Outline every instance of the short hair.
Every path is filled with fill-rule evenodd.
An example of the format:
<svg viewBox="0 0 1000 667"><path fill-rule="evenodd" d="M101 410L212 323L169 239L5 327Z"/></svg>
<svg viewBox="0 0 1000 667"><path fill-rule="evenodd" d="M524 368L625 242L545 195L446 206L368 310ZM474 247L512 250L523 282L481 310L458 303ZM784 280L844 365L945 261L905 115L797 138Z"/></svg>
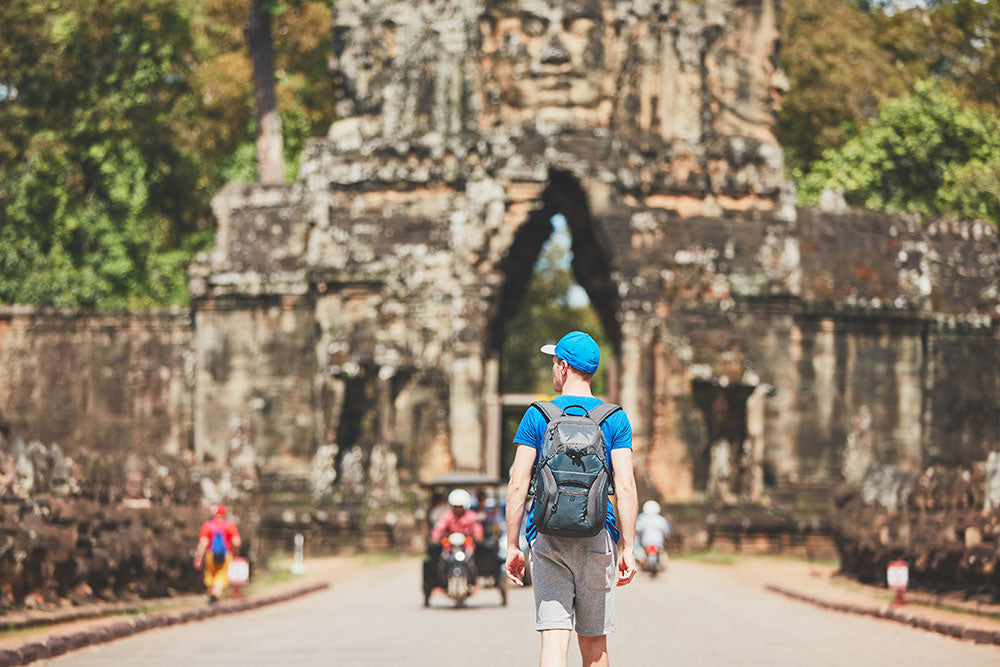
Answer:
<svg viewBox="0 0 1000 667"><path fill-rule="evenodd" d="M571 365L567 364L568 368L576 375L584 381L589 382L592 380L594 373L588 373L576 368Z"/></svg>

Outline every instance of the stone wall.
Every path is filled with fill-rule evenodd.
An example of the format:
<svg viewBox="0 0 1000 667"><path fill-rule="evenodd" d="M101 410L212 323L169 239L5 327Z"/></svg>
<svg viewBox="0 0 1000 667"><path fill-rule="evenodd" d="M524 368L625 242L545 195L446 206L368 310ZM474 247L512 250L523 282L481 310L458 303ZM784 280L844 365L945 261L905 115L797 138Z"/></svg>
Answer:
<svg viewBox="0 0 1000 667"><path fill-rule="evenodd" d="M664 214L649 225L637 275L631 282L623 306L632 310L645 360L639 383L653 386L651 443L648 470L658 488L683 496L710 484L710 450L719 440L742 445L739 456L720 457L718 463L727 484L754 495L761 480L771 486L797 488L804 483L830 484L838 479L842 450L853 437L869 442L871 459L915 470L946 455L980 459L998 445L997 373L971 359L989 360L997 353L997 241L994 227L976 223L927 223L869 212L800 210L794 223L763 219L683 220ZM743 405L735 418L726 415L734 404ZM758 462L762 470L745 475Z"/></svg>
<svg viewBox="0 0 1000 667"><path fill-rule="evenodd" d="M451 186L424 190L348 181L304 196L337 205L305 207L322 215L322 223L310 225L296 271L264 275L251 268L232 272L227 255L206 258L195 279L201 350L237 350L226 363L255 370L250 384L225 371L203 374L203 409L217 421L201 442L225 442L232 419L256 422L258 462L306 481L299 496L370 502L361 489L392 488L383 498L401 499L412 481L454 468L472 470L494 467L484 430L486 394L499 390L488 361L500 352L506 315L514 311L553 212L568 212L578 255L575 267L618 346L621 396L634 424L637 458L646 494L685 500L704 494L728 499L793 496L811 485L828 488L839 479L843 450L850 441L868 442L868 460L915 470L944 455L978 458L995 446L997 378L989 371L970 384L961 374L997 352L995 279L998 270L996 230L973 223L929 223L868 212L801 210L793 222L762 212L711 218L681 216L677 211L597 207L583 166L573 173L550 169L547 181L530 186L500 180L490 198ZM220 206L220 219L233 237L245 236L248 216ZM254 201L259 189L233 185L216 202L228 206ZM262 382L287 406L272 414L258 398ZM260 350L279 344L294 352L278 364ZM380 221L377 212L390 203L390 216ZM379 482L374 484L372 461L379 461Z"/></svg>
<svg viewBox="0 0 1000 667"><path fill-rule="evenodd" d="M0 548L0 604L36 606L53 602L159 595L201 590L200 575L190 566L198 531L211 502L230 503L244 535L247 555L257 558L258 482L253 461L195 462L193 447L194 368L196 360L190 312L126 313L71 312L44 308L0 307ZM240 453L238 431L229 444Z"/></svg>
<svg viewBox="0 0 1000 667"><path fill-rule="evenodd" d="M134 452L124 457L112 450L80 449L69 455L59 444L0 438L0 606L27 606L168 595L202 590L200 574L191 565L200 526L208 518L207 503L224 502L231 508L230 518L240 527L244 553L253 562L264 563L257 539L259 520L258 483L255 472L192 466L188 460L147 451Z"/></svg>
<svg viewBox="0 0 1000 667"><path fill-rule="evenodd" d="M130 452L144 451L180 456L192 447L192 413L193 361L190 314L185 310L155 313L89 313L17 306L0 306L0 429L7 437L58 443L67 454L83 450L99 450L123 458Z"/></svg>

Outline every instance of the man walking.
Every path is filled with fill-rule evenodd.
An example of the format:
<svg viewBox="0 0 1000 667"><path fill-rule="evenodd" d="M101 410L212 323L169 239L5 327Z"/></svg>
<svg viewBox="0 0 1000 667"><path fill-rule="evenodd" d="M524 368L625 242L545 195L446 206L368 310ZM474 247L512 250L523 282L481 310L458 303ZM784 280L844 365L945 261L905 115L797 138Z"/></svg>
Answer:
<svg viewBox="0 0 1000 667"><path fill-rule="evenodd" d="M241 545L241 539L237 527L233 522L226 520L227 509L223 504L216 504L211 507L211 519L203 524L200 531L194 559L195 570L204 568L203 577L204 583L208 591L210 604L217 603L225 589L229 586L228 568Z"/></svg>
<svg viewBox="0 0 1000 667"><path fill-rule="evenodd" d="M572 629L577 632L584 667L606 667L608 663L606 635L615 629L613 585L624 586L635 576L634 538L638 504L632 467L631 426L624 411L593 396L590 383L599 363L600 349L588 334L577 331L566 334L555 346L545 345L540 351L553 356L553 386L558 395L551 403L535 403L526 411L513 441L517 447L509 481L506 517L507 529L506 575L517 585L523 585L525 557L517 542L529 486L534 485L534 499L526 518L536 610L536 629L541 633L541 667L565 667ZM604 498L599 487L570 488L574 480L593 480L593 455L579 444L591 437L587 424L599 424L598 444L602 438L604 451L596 475L598 483L612 480L620 516L617 520L610 502L596 524L587 516L592 497ZM551 473L549 466L567 465L570 471ZM575 514L584 514L583 526L572 525ZM601 463L610 469L610 480L601 472ZM573 425L560 431L560 423ZM615 543L619 545L616 568ZM593 526L603 527L594 535Z"/></svg>

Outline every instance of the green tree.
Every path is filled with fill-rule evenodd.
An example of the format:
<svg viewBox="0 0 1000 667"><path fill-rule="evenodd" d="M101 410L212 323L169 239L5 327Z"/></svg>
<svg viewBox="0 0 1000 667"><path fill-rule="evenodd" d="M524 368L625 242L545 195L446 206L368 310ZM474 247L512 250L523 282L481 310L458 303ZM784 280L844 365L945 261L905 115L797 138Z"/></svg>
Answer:
<svg viewBox="0 0 1000 667"><path fill-rule="evenodd" d="M840 145L850 128L874 115L880 101L904 93L909 82L897 72L889 55L878 44L876 24L870 15L847 2L823 0L785 0L782 4L782 37L781 64L789 80L789 89L782 101L776 133L785 150L786 160L793 178L799 177L826 150Z"/></svg>
<svg viewBox="0 0 1000 667"><path fill-rule="evenodd" d="M0 7L0 71L5 92L0 109L0 302L26 302L73 306L135 307L186 300L184 268L193 250L204 243L203 227L208 198L198 202L199 156L186 149L178 130L192 119L183 117L182 99L190 94L188 57L193 48L192 15L196 3L161 0L133 0L110 3L64 0L56 5L30 0L13 0Z"/></svg>
<svg viewBox="0 0 1000 667"><path fill-rule="evenodd" d="M966 219L985 219L1000 224L1000 116L963 104L932 81L925 80L917 83L912 93L882 104L877 118L859 127L839 149L827 151L800 184L800 200L809 205L817 204L823 189L841 190L849 203L855 206L890 212L912 212L930 216L955 216Z"/></svg>
<svg viewBox="0 0 1000 667"><path fill-rule="evenodd" d="M504 392L548 394L552 392L551 366L538 352L540 346L547 342L555 342L564 334L572 330L581 330L590 334L600 346L603 361L609 358L612 349L596 312L592 306L572 306L568 299L570 289L575 283L567 256L568 251L561 245L549 242L537 262L523 302L517 314L509 323L502 353L500 382ZM602 363L593 381L594 393L601 394L607 390L606 364Z"/></svg>
<svg viewBox="0 0 1000 667"><path fill-rule="evenodd" d="M1000 108L1000 0L939 0L926 3L928 8L919 7L897 12L874 11L871 15L876 28L877 42L896 67L911 84L921 78L933 77L946 91L967 102L994 109Z"/></svg>
<svg viewBox="0 0 1000 667"><path fill-rule="evenodd" d="M323 136L334 119L334 81L328 70L331 0L271 0L260 5L270 16L270 32L273 44L275 90L284 152L285 181L297 178L299 157L308 137ZM257 181L258 175L253 70L245 32L251 6L244 0L207 0L204 10L204 33L217 47L199 69L205 83L205 96L209 100L208 117L216 122L205 131L206 139L224 138L225 143L218 154L225 157L214 174L224 181Z"/></svg>
<svg viewBox="0 0 1000 667"><path fill-rule="evenodd" d="M907 93L919 79L932 78L948 93L988 111L1000 111L1000 0L938 0L905 10L900 3L879 0L861 1L783 0L781 64L789 78L790 88L783 101L776 133L785 148L786 160L792 179L797 181L826 150L839 147L855 128L876 115L879 103Z"/></svg>
<svg viewBox="0 0 1000 667"><path fill-rule="evenodd" d="M101 4L86 0L10 0L0 4L0 302L129 308L187 302L186 271L193 253L212 242L210 199L227 180L256 180L252 72L243 28L250 14L247 0L119 0ZM277 97L284 129L287 176L294 178L305 138L323 134L333 118L332 80L326 69L329 27L329 1L293 1L272 23L276 47Z"/></svg>
<svg viewBox="0 0 1000 667"><path fill-rule="evenodd" d="M536 263L524 299L518 312L508 324L501 356L500 381L501 390L506 393L518 393L551 394L553 390L550 359L539 353L540 346L548 342L555 342L569 330L582 330L593 336L601 350L601 364L592 381L592 390L599 396L607 392L607 361L614 350L592 305L572 306L569 300L570 288L575 284L566 247L550 240L544 247ZM502 421L502 450L501 471L508 471L514 456L513 438L524 411L522 406L504 409Z"/></svg>

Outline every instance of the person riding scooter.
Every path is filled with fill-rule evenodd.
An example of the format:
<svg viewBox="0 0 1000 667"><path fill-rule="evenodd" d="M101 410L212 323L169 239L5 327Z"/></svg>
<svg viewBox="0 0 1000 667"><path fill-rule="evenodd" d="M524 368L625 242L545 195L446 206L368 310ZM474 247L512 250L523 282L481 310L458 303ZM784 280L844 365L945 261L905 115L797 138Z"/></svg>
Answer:
<svg viewBox="0 0 1000 667"><path fill-rule="evenodd" d="M482 524L478 521L477 513L469 509L471 505L471 497L467 490L461 489L455 489L448 496L450 511L441 516L431 532L431 542L439 543L453 533L460 533L471 539L472 543L468 545L468 551L470 556L474 551L476 543L483 541L484 535ZM469 560L469 585L474 585L477 577L474 560ZM439 569L443 581L445 560L443 557L440 562Z"/></svg>
<svg viewBox="0 0 1000 667"><path fill-rule="evenodd" d="M642 511L637 518L636 526L635 554L637 562L654 570L659 569L666 553L662 554L665 540L671 529L669 522L660 515L660 506L656 501L650 500L644 503Z"/></svg>

